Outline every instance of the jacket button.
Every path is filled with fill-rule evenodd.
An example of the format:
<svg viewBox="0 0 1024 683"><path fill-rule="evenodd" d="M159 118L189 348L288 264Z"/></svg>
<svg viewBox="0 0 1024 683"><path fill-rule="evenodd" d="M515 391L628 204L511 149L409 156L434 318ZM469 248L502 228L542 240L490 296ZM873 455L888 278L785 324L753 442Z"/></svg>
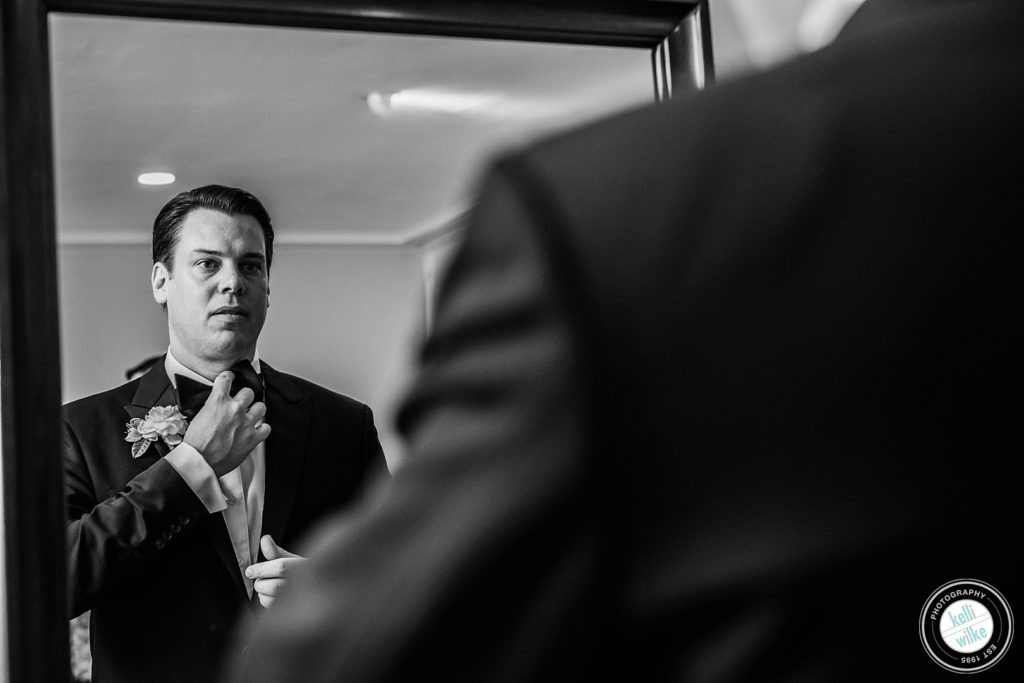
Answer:
<svg viewBox="0 0 1024 683"><path fill-rule="evenodd" d="M157 549L157 550L161 550L165 547L165 543L163 539L157 539L154 544Z"/></svg>
<svg viewBox="0 0 1024 683"><path fill-rule="evenodd" d="M188 524L190 520L188 516L182 515L178 520L181 525L186 525Z"/></svg>
<svg viewBox="0 0 1024 683"><path fill-rule="evenodd" d="M181 526L178 524L171 524L170 528L172 533L177 533L181 530Z"/></svg>

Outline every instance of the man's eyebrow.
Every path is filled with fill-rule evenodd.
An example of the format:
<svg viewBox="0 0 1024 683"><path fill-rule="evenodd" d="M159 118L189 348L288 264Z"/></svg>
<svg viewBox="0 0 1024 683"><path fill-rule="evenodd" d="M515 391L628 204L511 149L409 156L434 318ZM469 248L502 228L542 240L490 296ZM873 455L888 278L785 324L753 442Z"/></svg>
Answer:
<svg viewBox="0 0 1024 683"><path fill-rule="evenodd" d="M221 251L201 248L197 248L190 251L191 255L206 255L224 257L225 253ZM247 252L240 257L243 259L256 259L264 261L266 260L264 254L257 252Z"/></svg>

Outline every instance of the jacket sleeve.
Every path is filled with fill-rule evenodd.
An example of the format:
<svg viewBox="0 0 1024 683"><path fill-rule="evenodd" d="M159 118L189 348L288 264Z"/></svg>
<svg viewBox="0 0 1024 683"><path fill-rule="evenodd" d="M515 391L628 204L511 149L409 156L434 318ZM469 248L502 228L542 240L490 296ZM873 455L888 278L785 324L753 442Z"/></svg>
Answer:
<svg viewBox="0 0 1024 683"><path fill-rule="evenodd" d="M88 461L82 442L69 422L65 421L63 427L63 452L65 477L66 531L70 609L70 616L74 617L92 608L99 597L143 571L146 563L172 545L177 534L184 528L208 514L202 503L172 466L162 458L130 480L120 491L110 491L110 497L99 501L90 475Z"/></svg>
<svg viewBox="0 0 1024 683"><path fill-rule="evenodd" d="M570 327L539 242L529 203L506 178L493 176L471 226L469 240L453 264L441 298L435 331L425 348L417 380L399 415L399 427L410 446L402 465L354 510L326 527L310 544L310 560L247 639L245 653L235 664L230 680L399 680L458 677L452 666L474 667L487 660L524 671L552 653L544 635L587 612L573 607L590 603L596 543L584 459L582 410ZM584 635L590 626L585 617L568 630ZM493 680L484 669L468 669L480 680Z"/></svg>

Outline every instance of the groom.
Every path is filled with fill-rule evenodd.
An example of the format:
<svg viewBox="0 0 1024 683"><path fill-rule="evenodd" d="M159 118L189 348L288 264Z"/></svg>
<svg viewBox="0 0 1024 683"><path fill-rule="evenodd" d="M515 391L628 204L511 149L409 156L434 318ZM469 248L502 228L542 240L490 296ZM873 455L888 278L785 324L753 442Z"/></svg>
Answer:
<svg viewBox="0 0 1024 683"><path fill-rule="evenodd" d="M170 344L167 353L141 379L65 405L64 450L71 617L90 609L94 681L201 681L214 679L233 624L246 607L270 606L289 570L304 560L286 550L319 518L355 500L371 477L387 471L369 407L302 379L275 370L258 356L256 346L269 304L269 274L273 251L273 228L260 200L240 189L212 185L179 194L165 205L154 221L152 287L154 299L166 309Z"/></svg>

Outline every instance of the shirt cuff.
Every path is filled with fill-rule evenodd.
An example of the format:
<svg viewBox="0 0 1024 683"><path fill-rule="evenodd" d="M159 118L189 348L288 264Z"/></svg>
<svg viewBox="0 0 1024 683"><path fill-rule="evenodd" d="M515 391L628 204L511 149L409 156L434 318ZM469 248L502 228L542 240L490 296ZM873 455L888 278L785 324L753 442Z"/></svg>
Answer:
<svg viewBox="0 0 1024 683"><path fill-rule="evenodd" d="M183 441L164 457L193 491L210 513L218 512L227 508L227 500L223 494L217 477L212 469L200 453L194 448Z"/></svg>

